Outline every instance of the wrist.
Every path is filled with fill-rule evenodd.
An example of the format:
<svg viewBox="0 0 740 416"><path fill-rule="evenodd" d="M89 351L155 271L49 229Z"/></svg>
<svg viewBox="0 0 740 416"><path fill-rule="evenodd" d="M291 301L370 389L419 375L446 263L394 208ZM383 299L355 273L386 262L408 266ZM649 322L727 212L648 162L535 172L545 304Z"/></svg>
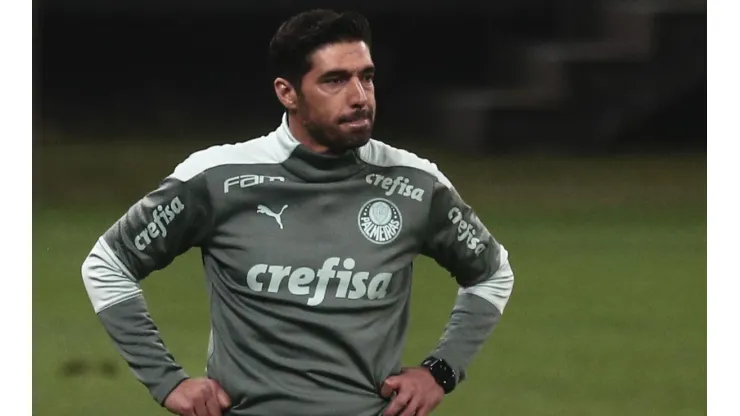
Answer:
<svg viewBox="0 0 740 416"><path fill-rule="evenodd" d="M421 367L426 368L438 384L443 390L447 394L453 391L457 383L457 376L453 368L443 359L437 357L431 356L422 361Z"/></svg>
<svg viewBox="0 0 740 416"><path fill-rule="evenodd" d="M154 399L163 407L165 402L168 397L181 383L190 378L184 370L179 369L164 377L164 378L159 384L152 388L151 393Z"/></svg>

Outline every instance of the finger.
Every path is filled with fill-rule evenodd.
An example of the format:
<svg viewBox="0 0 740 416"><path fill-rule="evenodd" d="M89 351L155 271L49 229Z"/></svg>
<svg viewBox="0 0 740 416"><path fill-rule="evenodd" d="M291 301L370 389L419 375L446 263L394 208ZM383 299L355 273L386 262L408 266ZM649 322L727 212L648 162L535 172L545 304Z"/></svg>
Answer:
<svg viewBox="0 0 740 416"><path fill-rule="evenodd" d="M174 413L180 416L195 416L195 412L192 407L186 407L179 411L173 412Z"/></svg>
<svg viewBox="0 0 740 416"><path fill-rule="evenodd" d="M194 400L194 415L197 416L210 416L208 412L204 398L199 398Z"/></svg>
<svg viewBox="0 0 740 416"><path fill-rule="evenodd" d="M209 379L209 384L218 402L219 406L223 409L225 409L231 406L231 401L228 395L218 382L214 381L216 380Z"/></svg>
<svg viewBox="0 0 740 416"><path fill-rule="evenodd" d="M221 408L215 395L212 395L206 399L205 403L207 411L207 416L222 416Z"/></svg>
<svg viewBox="0 0 740 416"><path fill-rule="evenodd" d="M386 398L391 398L395 390L387 381L382 384L380 392L381 397Z"/></svg>
<svg viewBox="0 0 740 416"><path fill-rule="evenodd" d="M392 400L389 406L383 414L383 416L398 416L406 407L411 400L411 396L409 393L402 391Z"/></svg>
<svg viewBox="0 0 740 416"><path fill-rule="evenodd" d="M391 397L392 393L400 389L402 379L397 376L391 376L386 378L381 389L381 392L386 391L384 392L390 392L389 394L383 397Z"/></svg>
<svg viewBox="0 0 740 416"><path fill-rule="evenodd" d="M432 413L432 412L441 402L444 396L440 395L435 395L430 398L426 402L422 402L420 407L417 411L417 416L426 416Z"/></svg>
<svg viewBox="0 0 740 416"><path fill-rule="evenodd" d="M179 416L195 416L195 413L194 408L191 404L187 403L187 404L178 407L171 410L171 412L178 415Z"/></svg>
<svg viewBox="0 0 740 416"><path fill-rule="evenodd" d="M417 415L417 411L421 406L422 402L418 395L414 396L403 410L400 416L412 416Z"/></svg>
<svg viewBox="0 0 740 416"><path fill-rule="evenodd" d="M425 405L422 404L416 411L415 416L427 416L430 414L432 407Z"/></svg>

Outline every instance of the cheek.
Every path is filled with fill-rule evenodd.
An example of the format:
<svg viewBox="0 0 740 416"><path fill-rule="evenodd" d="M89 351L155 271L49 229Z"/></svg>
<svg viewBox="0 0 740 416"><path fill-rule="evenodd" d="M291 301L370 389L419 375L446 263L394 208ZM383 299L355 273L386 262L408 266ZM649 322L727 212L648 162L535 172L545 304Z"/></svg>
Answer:
<svg viewBox="0 0 740 416"><path fill-rule="evenodd" d="M336 126L341 113L335 110L331 101L325 98L317 97L313 97L304 101L301 111L306 122L315 127L324 129Z"/></svg>
<svg viewBox="0 0 740 416"><path fill-rule="evenodd" d="M314 107L313 111L316 117L317 121L319 121L323 124L336 124L343 113L343 106L337 102L340 100L332 99L323 99L318 105Z"/></svg>
<svg viewBox="0 0 740 416"><path fill-rule="evenodd" d="M330 101L324 100L312 108L313 120L319 124L324 125L332 125L336 123L339 115L335 110Z"/></svg>
<svg viewBox="0 0 740 416"><path fill-rule="evenodd" d="M304 118L308 121L317 121L320 119L321 109L321 100L316 97L305 95L304 96L301 102L301 112Z"/></svg>

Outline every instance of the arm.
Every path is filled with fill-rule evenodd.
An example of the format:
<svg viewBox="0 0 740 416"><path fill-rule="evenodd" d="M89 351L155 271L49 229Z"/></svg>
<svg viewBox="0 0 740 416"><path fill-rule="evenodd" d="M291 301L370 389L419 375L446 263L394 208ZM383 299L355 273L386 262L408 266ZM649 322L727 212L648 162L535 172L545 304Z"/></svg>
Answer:
<svg viewBox="0 0 740 416"><path fill-rule="evenodd" d="M465 203L449 182L440 174L440 181L435 186L431 202L429 235L424 244L422 253L434 259L455 278L460 287L456 301L442 337L430 356L444 360L455 372L456 383L464 379L467 366L496 326L507 303L513 287L514 278L506 249L493 238L469 205Z"/></svg>
<svg viewBox="0 0 740 416"><path fill-rule="evenodd" d="M100 237L83 263L81 272L85 288L95 311L105 329L139 381L144 384L157 402L162 405L170 392L188 376L175 361L165 346L149 314L139 283L151 273L167 266L179 255L203 242L212 228L213 214L204 176L200 174L192 176L181 165L156 188L137 202Z"/></svg>

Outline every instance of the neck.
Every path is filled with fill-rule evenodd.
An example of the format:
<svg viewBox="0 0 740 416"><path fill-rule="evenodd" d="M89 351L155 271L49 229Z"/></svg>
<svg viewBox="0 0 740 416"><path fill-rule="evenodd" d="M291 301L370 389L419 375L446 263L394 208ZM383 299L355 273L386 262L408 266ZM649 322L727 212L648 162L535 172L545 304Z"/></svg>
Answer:
<svg viewBox="0 0 740 416"><path fill-rule="evenodd" d="M358 151L346 151L336 154L326 147L318 144L312 136L305 129L301 122L300 117L292 117L288 114L284 114L280 128L276 130L278 142L289 148L290 156L281 165L291 173L309 182L330 182L345 179L358 174L364 170L366 166L361 159Z"/></svg>

